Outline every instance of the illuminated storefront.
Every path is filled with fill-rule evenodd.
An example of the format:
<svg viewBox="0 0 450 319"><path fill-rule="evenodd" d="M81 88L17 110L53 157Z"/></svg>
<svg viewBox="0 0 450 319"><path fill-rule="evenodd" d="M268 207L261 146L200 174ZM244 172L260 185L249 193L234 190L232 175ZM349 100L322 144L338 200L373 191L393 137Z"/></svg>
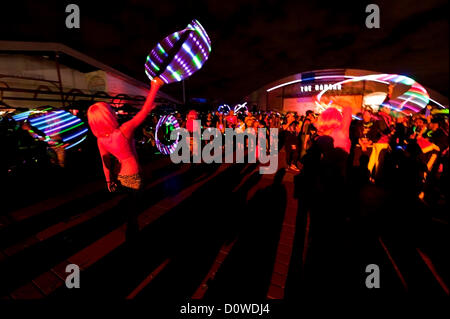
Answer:
<svg viewBox="0 0 450 319"><path fill-rule="evenodd" d="M302 115L308 110L320 111L322 105L338 101L351 105L355 113L359 112L366 105L376 108L386 100L390 90L389 107L411 113L419 112L429 104L438 108L448 108L448 99L438 93L423 86L408 76L404 75L390 74L351 69L331 69L299 73L279 80L269 84L247 96L245 100L251 105L256 105L261 110L294 111Z"/></svg>

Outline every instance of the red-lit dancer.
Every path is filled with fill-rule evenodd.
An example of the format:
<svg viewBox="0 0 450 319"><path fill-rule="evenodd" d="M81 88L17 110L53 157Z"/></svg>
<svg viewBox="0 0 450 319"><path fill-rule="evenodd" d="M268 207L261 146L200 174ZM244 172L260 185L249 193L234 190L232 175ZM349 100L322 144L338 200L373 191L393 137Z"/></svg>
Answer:
<svg viewBox="0 0 450 319"><path fill-rule="evenodd" d="M154 100L159 89L163 83L158 77L151 81L151 87L146 100L140 111L130 120L119 126L116 115L112 108L109 104L102 102L94 103L87 111L89 125L93 133L97 138L97 142L100 154L102 159L103 169L109 191L112 192L119 190L130 194L126 207L128 219L126 234L127 241L133 238L137 235L139 229L137 221L138 205L138 192L142 187L142 178L140 172L140 168L135 147L134 132L144 121L151 110L155 107ZM115 157L119 163L119 168L117 177L111 166L111 155Z"/></svg>
<svg viewBox="0 0 450 319"><path fill-rule="evenodd" d="M151 87L146 100L140 111L130 120L124 123L119 127L116 115L112 108L109 104L102 102L94 103L88 110L88 122L93 133L97 138L97 142L103 165L103 169L109 190L113 192L114 184L117 180L121 187L136 190L140 189L142 185L142 180L140 174L140 169L135 148L134 136L134 132L137 127L142 124L149 113L155 106L153 103L158 90L163 83L158 77L151 81ZM120 167L119 173L116 177L111 170L110 155L112 155L119 161Z"/></svg>
<svg viewBox="0 0 450 319"><path fill-rule="evenodd" d="M351 142L349 136L349 128L351 123L352 115L352 110L350 106L342 107L342 115L335 107L331 107L322 112L319 117L315 125L317 126L319 136L330 136L333 140L334 144L334 148L340 148L349 154L351 146Z"/></svg>

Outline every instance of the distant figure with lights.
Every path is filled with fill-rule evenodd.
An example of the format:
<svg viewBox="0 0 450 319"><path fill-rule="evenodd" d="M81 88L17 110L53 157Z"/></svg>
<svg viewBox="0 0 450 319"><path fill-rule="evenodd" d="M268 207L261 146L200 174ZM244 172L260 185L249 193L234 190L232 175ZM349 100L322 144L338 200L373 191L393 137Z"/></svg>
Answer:
<svg viewBox="0 0 450 319"><path fill-rule="evenodd" d="M226 127L228 128L232 128L234 129L237 125L237 116L235 115L233 110L230 110L229 114L227 115L225 119L226 123Z"/></svg>

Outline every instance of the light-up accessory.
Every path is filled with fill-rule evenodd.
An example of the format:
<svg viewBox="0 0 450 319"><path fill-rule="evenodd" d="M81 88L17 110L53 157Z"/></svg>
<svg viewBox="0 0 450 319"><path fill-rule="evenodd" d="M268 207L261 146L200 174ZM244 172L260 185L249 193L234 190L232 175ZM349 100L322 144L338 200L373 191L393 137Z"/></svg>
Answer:
<svg viewBox="0 0 450 319"><path fill-rule="evenodd" d="M155 46L147 57L145 65L145 72L151 81L155 77L161 78L167 84L180 81L190 76L201 68L208 58L211 51L211 42L205 30L197 20L193 20L186 28L170 35L165 38Z"/></svg>
<svg viewBox="0 0 450 319"><path fill-rule="evenodd" d="M20 113L12 116L13 119L17 122L19 122L23 120L26 120L29 116L31 112L32 111L26 111L21 113Z"/></svg>
<svg viewBox="0 0 450 319"><path fill-rule="evenodd" d="M247 102L242 103L244 104L237 104L234 108L234 112L235 114L240 113L246 113L244 114L248 113L248 111Z"/></svg>
<svg viewBox="0 0 450 319"><path fill-rule="evenodd" d="M45 138L45 141L53 146L64 147L65 149L69 149L79 144L86 139L88 130L86 124L79 118L64 110L57 110L50 108L43 110L33 110L18 114L14 119L18 121L28 120L29 124Z"/></svg>
<svg viewBox="0 0 450 319"><path fill-rule="evenodd" d="M228 104L224 104L219 106L217 112L221 114L228 114L231 109L229 105Z"/></svg>
<svg viewBox="0 0 450 319"><path fill-rule="evenodd" d="M161 153L165 155L169 155L174 152L178 144L179 133L177 134L177 138L170 145L170 133L174 130L180 127L178 122L173 115L165 115L160 118L156 126L155 133L155 139L156 145L158 149Z"/></svg>
<svg viewBox="0 0 450 319"><path fill-rule="evenodd" d="M424 108L431 101L443 109L447 108L431 98L425 88L414 80L404 75L390 74L371 74L363 76L359 76L339 74L334 73L328 74L325 72L310 72L299 75L297 79L277 85L266 90L268 92L290 85L309 81L326 80L335 82L332 86L328 85L328 87L324 84L324 88L316 97L315 103L319 112L323 111L328 106L320 99L325 92L332 90L333 86L336 86L352 82L365 81L372 81L387 84L395 84L400 83L410 87L407 91L400 96L394 98L389 101L390 104L385 106L394 110L399 110L409 112L417 112Z"/></svg>
<svg viewBox="0 0 450 319"><path fill-rule="evenodd" d="M425 88L414 80L404 75L390 74L370 74L372 75L356 76L337 83L341 85L343 84L362 81L373 81L388 84L394 84L400 83L409 86L409 89L401 95L395 98L389 100L389 105L385 104L381 104L384 106L399 112L407 111L416 113L418 112L427 106L430 100L429 95ZM330 89L326 88L317 95L315 103L320 111L325 109L323 103L321 101L322 95Z"/></svg>
<svg viewBox="0 0 450 319"><path fill-rule="evenodd" d="M37 109L30 110L13 115L12 117L16 122L20 122L24 120L28 119L28 117L34 114L37 114L46 112L52 109L51 107L49 108L48 108L40 110L35 110Z"/></svg>

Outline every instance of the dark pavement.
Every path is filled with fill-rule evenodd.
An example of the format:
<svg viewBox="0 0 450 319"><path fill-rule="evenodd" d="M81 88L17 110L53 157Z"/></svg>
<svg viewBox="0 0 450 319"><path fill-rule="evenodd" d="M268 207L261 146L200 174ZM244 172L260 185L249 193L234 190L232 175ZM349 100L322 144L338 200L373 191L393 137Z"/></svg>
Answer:
<svg viewBox="0 0 450 319"><path fill-rule="evenodd" d="M387 214L383 206L374 204L385 198L383 192L371 186L366 190L374 198L355 207L343 224L327 225L325 221L304 208L294 194L294 174L282 168L283 155L281 151L279 172L273 175L259 175L258 164L172 164L168 157L153 157L144 164L145 187L138 213L139 234L131 241L125 241L126 211L130 204L124 195L107 193L100 176L94 174L83 182L52 190L48 195L12 204L1 214L0 237L0 296L5 299L63 298L134 298L138 300L187 300L191 299L251 301L269 299L301 300L301 296L324 296L337 295L362 296L403 294L448 295L448 221L436 215L433 209L423 207L418 217L403 214L390 225L378 225L390 219L373 217ZM65 285L65 266L73 262L81 268L81 289L68 289ZM380 268L381 289L368 289L365 285L365 266L376 263Z"/></svg>

